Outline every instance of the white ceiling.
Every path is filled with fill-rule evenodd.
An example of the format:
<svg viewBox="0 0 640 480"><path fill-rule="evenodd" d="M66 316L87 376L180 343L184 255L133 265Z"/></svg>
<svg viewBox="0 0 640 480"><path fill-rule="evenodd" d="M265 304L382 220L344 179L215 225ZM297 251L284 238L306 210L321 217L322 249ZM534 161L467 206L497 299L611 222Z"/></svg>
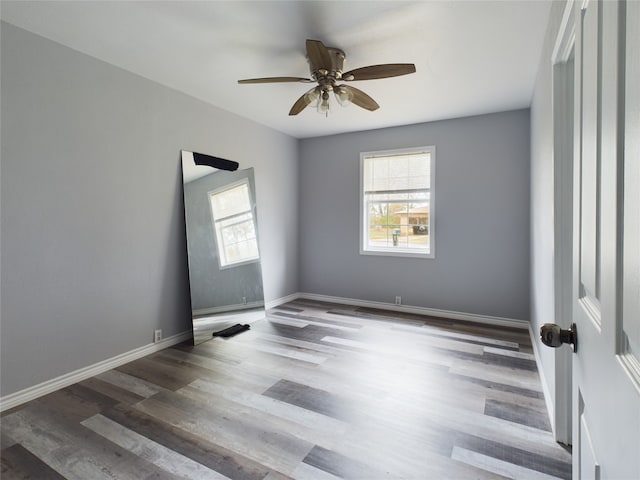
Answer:
<svg viewBox="0 0 640 480"><path fill-rule="evenodd" d="M299 138L423 122L528 107L531 100L551 0L515 1L280 1L90 1L1 1L1 18L10 23L200 99L221 108ZM345 70L381 63L415 63L417 73L394 78L350 83L371 95L381 106L374 113L352 106L343 109L333 100L328 119L310 107L294 118L287 115L294 101L312 86L302 83L239 85L237 79L273 76L309 76L305 53L305 38L320 40L327 46L340 48L346 52Z"/></svg>

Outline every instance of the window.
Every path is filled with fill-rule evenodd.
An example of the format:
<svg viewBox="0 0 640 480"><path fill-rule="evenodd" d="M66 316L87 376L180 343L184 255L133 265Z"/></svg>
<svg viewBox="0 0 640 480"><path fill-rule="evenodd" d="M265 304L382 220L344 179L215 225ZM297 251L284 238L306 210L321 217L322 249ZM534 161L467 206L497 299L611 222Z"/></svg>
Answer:
<svg viewBox="0 0 640 480"><path fill-rule="evenodd" d="M435 146L400 150L361 153L361 254L408 256L434 258L434 220L433 209L434 201L433 178L435 155Z"/></svg>
<svg viewBox="0 0 640 480"><path fill-rule="evenodd" d="M217 245L219 261L221 268L252 262L259 259L258 247L254 217L248 184L245 180L230 186L225 186L223 190L214 191L209 194Z"/></svg>

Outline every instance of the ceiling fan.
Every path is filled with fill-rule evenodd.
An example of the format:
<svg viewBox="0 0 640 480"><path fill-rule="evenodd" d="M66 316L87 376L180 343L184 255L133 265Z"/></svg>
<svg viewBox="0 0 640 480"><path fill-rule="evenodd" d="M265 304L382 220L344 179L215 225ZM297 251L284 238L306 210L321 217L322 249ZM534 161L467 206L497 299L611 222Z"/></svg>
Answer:
<svg viewBox="0 0 640 480"><path fill-rule="evenodd" d="M339 49L325 46L321 41L306 39L306 45L307 57L309 64L311 78L295 77L273 77L237 80L241 84L278 83L285 82L317 83L317 85L305 93L295 102L288 115L297 115L310 104L315 102L319 113L329 114L329 92L333 91L340 105L347 105L351 103L370 111L378 110L379 106L369 95L358 89L343 83L337 84L341 81L349 82L354 81L386 78L410 74L416 71L414 64L402 63L375 65L358 68L347 72L343 72L343 65L346 57L344 52Z"/></svg>

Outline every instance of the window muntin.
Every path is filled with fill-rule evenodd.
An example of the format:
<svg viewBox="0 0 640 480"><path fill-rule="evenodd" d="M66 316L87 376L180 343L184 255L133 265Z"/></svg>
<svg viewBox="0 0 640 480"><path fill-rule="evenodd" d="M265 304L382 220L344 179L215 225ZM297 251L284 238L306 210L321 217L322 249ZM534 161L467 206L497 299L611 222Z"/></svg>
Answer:
<svg viewBox="0 0 640 480"><path fill-rule="evenodd" d="M217 246L220 267L225 268L259 260L259 254L253 209L247 180L241 182L210 193L209 195Z"/></svg>
<svg viewBox="0 0 640 480"><path fill-rule="evenodd" d="M415 149L361 153L361 253L368 254L433 257L433 176L435 151L435 147L423 147Z"/></svg>

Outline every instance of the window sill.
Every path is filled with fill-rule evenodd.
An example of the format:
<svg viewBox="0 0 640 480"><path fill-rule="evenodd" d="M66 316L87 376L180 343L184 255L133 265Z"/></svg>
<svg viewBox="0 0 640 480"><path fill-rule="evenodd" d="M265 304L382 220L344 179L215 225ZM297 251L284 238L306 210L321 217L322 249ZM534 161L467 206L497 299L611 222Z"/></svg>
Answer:
<svg viewBox="0 0 640 480"><path fill-rule="evenodd" d="M379 249L364 249L360 248L360 255L388 256L399 257L417 258L424 259L431 259L435 258L434 252L417 252L414 250L406 250L397 248Z"/></svg>

